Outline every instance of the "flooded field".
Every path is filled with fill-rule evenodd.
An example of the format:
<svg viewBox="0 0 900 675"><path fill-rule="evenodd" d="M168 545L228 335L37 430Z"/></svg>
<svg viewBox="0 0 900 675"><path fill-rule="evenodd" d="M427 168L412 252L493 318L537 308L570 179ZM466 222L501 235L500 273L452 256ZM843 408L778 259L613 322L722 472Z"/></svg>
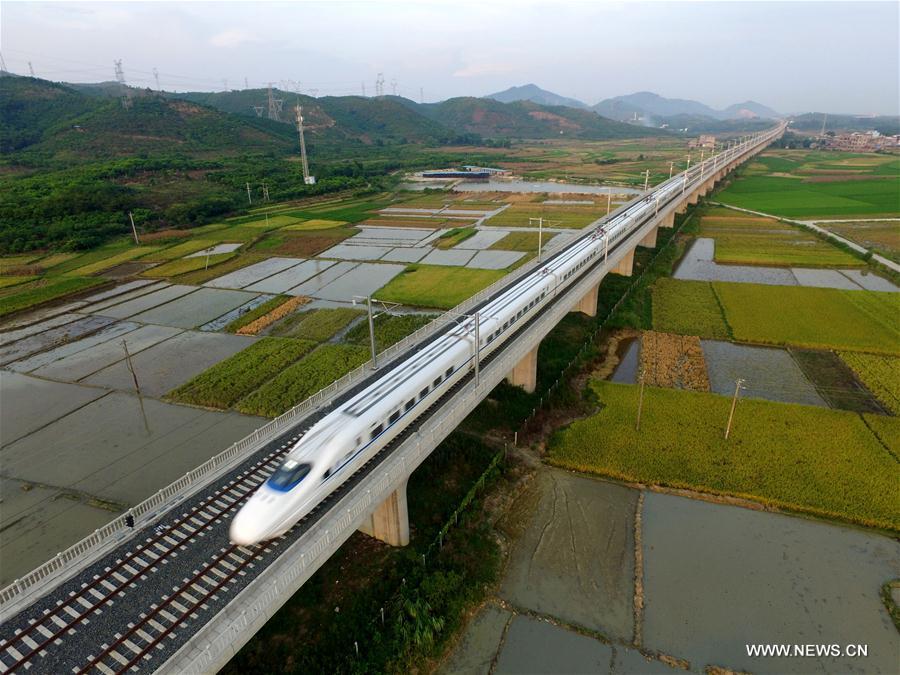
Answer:
<svg viewBox="0 0 900 675"><path fill-rule="evenodd" d="M894 292L900 292L899 287L867 270L849 270L721 264L714 261L715 239L698 236L689 247L673 273L675 279L710 281L721 281L773 285L821 287L854 290L874 290Z"/></svg>
<svg viewBox="0 0 900 675"><path fill-rule="evenodd" d="M469 624L458 644L437 671L441 673L614 673L737 672L770 673L841 672L894 673L900 638L878 594L882 584L894 577L900 561L900 543L882 535L806 519L629 488L542 467L525 496L512 508L512 545L507 570L497 596L488 600ZM865 661L841 658L807 659L749 658L746 643L790 643L867 644Z"/></svg>
<svg viewBox="0 0 900 675"><path fill-rule="evenodd" d="M730 396L734 393L736 380L744 379L742 396L791 403L824 406L828 406L786 349L753 346L713 340L701 340L712 392Z"/></svg>
<svg viewBox="0 0 900 675"><path fill-rule="evenodd" d="M616 352L619 359L619 363L609 379L614 382L630 384L636 383L638 379L639 361L641 346L640 338L628 338L620 342Z"/></svg>

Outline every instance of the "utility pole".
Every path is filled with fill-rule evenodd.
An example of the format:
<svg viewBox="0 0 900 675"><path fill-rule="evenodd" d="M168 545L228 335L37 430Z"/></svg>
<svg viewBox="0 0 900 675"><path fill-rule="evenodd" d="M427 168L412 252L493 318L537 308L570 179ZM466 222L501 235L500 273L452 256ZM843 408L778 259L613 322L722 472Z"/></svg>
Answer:
<svg viewBox="0 0 900 675"><path fill-rule="evenodd" d="M31 78L35 78L36 76L34 72L33 66L31 61L28 61L28 66Z"/></svg>
<svg viewBox="0 0 900 675"><path fill-rule="evenodd" d="M640 425L642 412L644 392L645 377L643 368L642 367L639 377L639 384L640 384L638 405L635 430L638 431L640 430Z"/></svg>
<svg viewBox="0 0 900 675"><path fill-rule="evenodd" d="M701 150L700 165L700 178L702 182L704 170L704 164L703 160L704 156L704 152L702 148Z"/></svg>
<svg viewBox="0 0 900 675"><path fill-rule="evenodd" d="M611 211L611 188L607 188L607 214L606 214L608 217Z"/></svg>
<svg viewBox="0 0 900 675"><path fill-rule="evenodd" d="M674 161L670 161L670 166L669 179L671 179L673 174L674 165Z"/></svg>
<svg viewBox="0 0 900 675"><path fill-rule="evenodd" d="M132 361L131 356L128 349L126 340L122 339L121 343L125 354L126 365L132 377L139 403L139 405L145 429L148 435L150 434L149 425L144 408L142 394L139 383Z"/></svg>
<svg viewBox="0 0 900 675"><path fill-rule="evenodd" d="M302 108L298 103L295 108L297 125L301 155L301 163L304 179L304 184L311 185L315 184L315 177L310 175L309 170L307 155L304 137L304 132L302 112Z"/></svg>
<svg viewBox="0 0 900 675"><path fill-rule="evenodd" d="M543 218L542 216L538 218L529 217L529 225L535 221L538 223L539 231L538 245L537 256L537 260L539 263L541 259L542 245L542 234Z"/></svg>
<svg viewBox="0 0 900 675"><path fill-rule="evenodd" d="M480 383L480 313L476 312L474 316L475 320L475 342L474 346L475 374L475 386L477 387Z"/></svg>
<svg viewBox="0 0 900 675"><path fill-rule="evenodd" d="M246 185L246 189L248 198L248 202L252 205L252 199L251 192L249 184L247 181Z"/></svg>
<svg viewBox="0 0 900 675"><path fill-rule="evenodd" d="M724 437L727 440L729 436L732 425L734 415L737 402L739 397L739 393L745 380L741 378L737 379L729 415Z"/></svg>
<svg viewBox="0 0 900 675"><path fill-rule="evenodd" d="M647 191L649 182L649 174L650 172L648 168L645 172L644 192L645 191Z"/></svg>
<svg viewBox="0 0 900 675"><path fill-rule="evenodd" d="M133 218L132 212L129 210L128 214L136 246L140 244L138 236Z"/></svg>

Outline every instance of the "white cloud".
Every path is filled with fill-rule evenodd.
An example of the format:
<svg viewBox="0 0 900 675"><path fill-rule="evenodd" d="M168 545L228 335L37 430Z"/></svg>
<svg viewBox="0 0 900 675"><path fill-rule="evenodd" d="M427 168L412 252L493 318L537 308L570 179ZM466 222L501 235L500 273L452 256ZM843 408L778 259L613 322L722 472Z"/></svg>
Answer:
<svg viewBox="0 0 900 675"><path fill-rule="evenodd" d="M241 29L230 29L219 33L210 38L209 43L216 47L230 48L237 47L245 43L253 42L257 42L259 38Z"/></svg>

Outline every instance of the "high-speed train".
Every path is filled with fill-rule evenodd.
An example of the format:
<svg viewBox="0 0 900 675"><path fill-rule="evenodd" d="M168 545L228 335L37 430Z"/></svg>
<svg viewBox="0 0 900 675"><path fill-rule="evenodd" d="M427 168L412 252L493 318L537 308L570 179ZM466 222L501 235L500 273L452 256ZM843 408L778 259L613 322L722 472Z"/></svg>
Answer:
<svg viewBox="0 0 900 675"><path fill-rule="evenodd" d="M474 368L476 320L470 317L382 373L378 378L316 423L297 441L283 462L237 513L230 526L231 541L245 546L282 535L310 512L342 483L399 435L404 429ZM601 226L588 233L478 309L479 359L484 360L524 323L573 283L584 269L606 255L662 203L692 180L699 167L692 168L686 182L682 174L675 176Z"/></svg>

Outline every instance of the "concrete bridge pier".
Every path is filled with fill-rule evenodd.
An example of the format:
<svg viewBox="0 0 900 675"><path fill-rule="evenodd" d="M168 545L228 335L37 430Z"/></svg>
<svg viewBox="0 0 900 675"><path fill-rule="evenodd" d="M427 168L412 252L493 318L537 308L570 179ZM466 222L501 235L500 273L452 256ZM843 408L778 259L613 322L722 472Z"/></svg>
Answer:
<svg viewBox="0 0 900 675"><path fill-rule="evenodd" d="M536 374L538 345L531 350L515 365L510 373L506 378L509 383L515 386L521 386L525 391L530 393L535 391L536 385ZM596 313L596 288L595 286L594 297L594 313Z"/></svg>
<svg viewBox="0 0 900 675"><path fill-rule="evenodd" d="M580 312L588 316L593 317L597 315L598 296L599 284L592 286L592 287L572 309L573 312Z"/></svg>
<svg viewBox="0 0 900 675"><path fill-rule="evenodd" d="M657 226L652 229L639 241L637 245L646 248L655 248L657 240L658 226Z"/></svg>
<svg viewBox="0 0 900 675"><path fill-rule="evenodd" d="M674 227L675 215L675 211L672 211L664 217L659 223L658 227L669 228Z"/></svg>
<svg viewBox="0 0 900 675"><path fill-rule="evenodd" d="M618 274L624 276L632 276L633 267L634 249L632 249L617 263L616 267L611 270L612 273Z"/></svg>
<svg viewBox="0 0 900 675"><path fill-rule="evenodd" d="M367 518L359 528L361 532L395 547L408 546L410 539L410 534L406 492L407 482L405 481L384 500Z"/></svg>

